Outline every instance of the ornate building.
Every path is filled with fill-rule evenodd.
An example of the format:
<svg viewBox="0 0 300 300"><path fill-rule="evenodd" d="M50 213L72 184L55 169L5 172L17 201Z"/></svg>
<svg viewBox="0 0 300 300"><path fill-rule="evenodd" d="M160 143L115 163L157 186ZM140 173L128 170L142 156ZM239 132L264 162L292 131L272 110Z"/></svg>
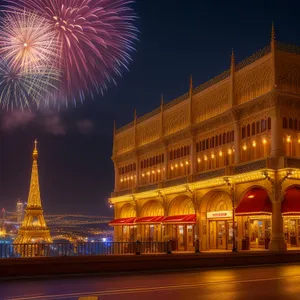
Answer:
<svg viewBox="0 0 300 300"><path fill-rule="evenodd" d="M41 201L39 184L38 169L38 165L37 161L38 159L37 140L35 140L35 144L33 152L33 161L31 178L29 195L26 209L25 210L25 216L16 238L13 244L26 244L40 242L44 242L48 243L52 242L49 230L45 222Z"/></svg>
<svg viewBox="0 0 300 300"><path fill-rule="evenodd" d="M221 249L232 249L235 236L239 248L248 249L263 247L275 251L285 250L289 247L300 246L300 62L300 48L280 43L275 40L274 28L272 28L272 37L269 45L237 65L232 52L230 69L209 81L195 88L191 79L188 93L166 104L162 102L159 108L140 118L135 117L132 123L114 131L113 156L115 171L115 188L110 201L114 208L115 220L110 223L114 227L115 241L160 241L171 239L175 250L192 250L200 244L200 250Z"/></svg>

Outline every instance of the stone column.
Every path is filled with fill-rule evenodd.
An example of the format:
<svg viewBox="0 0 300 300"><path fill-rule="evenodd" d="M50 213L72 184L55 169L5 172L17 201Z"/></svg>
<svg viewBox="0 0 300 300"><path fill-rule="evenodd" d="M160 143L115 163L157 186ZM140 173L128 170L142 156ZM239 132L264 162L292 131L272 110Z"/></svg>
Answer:
<svg viewBox="0 0 300 300"><path fill-rule="evenodd" d="M237 121L235 122L234 131L234 146L235 150L234 157L234 163L236 164L240 163L240 155L241 149L240 145L241 137L241 129L239 121Z"/></svg>
<svg viewBox="0 0 300 300"><path fill-rule="evenodd" d="M271 113L271 157L279 157L284 155L283 134L282 125L282 121L280 115L280 109L275 107Z"/></svg>
<svg viewBox="0 0 300 300"><path fill-rule="evenodd" d="M287 245L284 238L283 229L283 219L281 209L281 202L282 198L280 194L281 183L278 179L278 175L276 174L273 188L272 207L272 232L271 239L269 245L269 250L272 251L286 251L287 249Z"/></svg>

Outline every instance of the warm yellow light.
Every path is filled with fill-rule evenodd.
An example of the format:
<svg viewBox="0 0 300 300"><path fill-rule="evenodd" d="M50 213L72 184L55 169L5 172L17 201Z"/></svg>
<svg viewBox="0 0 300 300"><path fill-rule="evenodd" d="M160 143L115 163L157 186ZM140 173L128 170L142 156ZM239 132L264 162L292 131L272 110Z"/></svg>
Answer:
<svg viewBox="0 0 300 300"><path fill-rule="evenodd" d="M232 153L232 149L228 149L228 155L231 155Z"/></svg>
<svg viewBox="0 0 300 300"><path fill-rule="evenodd" d="M184 162L187 164L185 165L189 165L189 162L188 161Z"/></svg>
<svg viewBox="0 0 300 300"><path fill-rule="evenodd" d="M200 157L199 159L198 157L198 163L202 162L201 161Z"/></svg>
<svg viewBox="0 0 300 300"><path fill-rule="evenodd" d="M175 168L178 168L178 164L175 164Z"/></svg>
<svg viewBox="0 0 300 300"><path fill-rule="evenodd" d="M24 48L28 47L28 45L25 41L24 46Z"/></svg>
<svg viewBox="0 0 300 300"><path fill-rule="evenodd" d="M184 166L182 162L181 161L180 165L182 168Z"/></svg>
<svg viewBox="0 0 300 300"><path fill-rule="evenodd" d="M219 153L220 158L221 157L222 157L223 154L221 150Z"/></svg>
<svg viewBox="0 0 300 300"><path fill-rule="evenodd" d="M249 195L248 198L252 199L253 197L254 199L254 195Z"/></svg>
<svg viewBox="0 0 300 300"><path fill-rule="evenodd" d="M256 147L256 141L253 141L252 146L255 147Z"/></svg>
<svg viewBox="0 0 300 300"><path fill-rule="evenodd" d="M172 164L171 166L171 170L174 170L174 168Z"/></svg>
<svg viewBox="0 0 300 300"><path fill-rule="evenodd" d="M263 142L264 145L265 143L266 145L267 141L264 137Z"/></svg>
<svg viewBox="0 0 300 300"><path fill-rule="evenodd" d="M245 144L243 147L244 152L245 151L247 150L247 146Z"/></svg>
<svg viewBox="0 0 300 300"><path fill-rule="evenodd" d="M300 144L300 137L298 140L298 144Z"/></svg>
<svg viewBox="0 0 300 300"><path fill-rule="evenodd" d="M123 182L123 178L122 177L120 181Z"/></svg>
<svg viewBox="0 0 300 300"><path fill-rule="evenodd" d="M204 156L204 160L207 161L208 157L207 159L207 156Z"/></svg>
<svg viewBox="0 0 300 300"><path fill-rule="evenodd" d="M148 170L147 175L150 176L150 171L149 172Z"/></svg>
<svg viewBox="0 0 300 300"><path fill-rule="evenodd" d="M213 160L215 157L215 156L212 152L211 157Z"/></svg>
<svg viewBox="0 0 300 300"><path fill-rule="evenodd" d="M159 173L162 171L159 169L156 171Z"/></svg>
<svg viewBox="0 0 300 300"><path fill-rule="evenodd" d="M152 174L155 174L155 172L156 171L152 170Z"/></svg>
<svg viewBox="0 0 300 300"><path fill-rule="evenodd" d="M142 173L142 177L145 177L145 175L146 174Z"/></svg>
<svg viewBox="0 0 300 300"><path fill-rule="evenodd" d="M290 143L291 141L291 137L289 136L287 136L287 142Z"/></svg>
<svg viewBox="0 0 300 300"><path fill-rule="evenodd" d="M133 176L131 176L130 179L133 180Z"/></svg>

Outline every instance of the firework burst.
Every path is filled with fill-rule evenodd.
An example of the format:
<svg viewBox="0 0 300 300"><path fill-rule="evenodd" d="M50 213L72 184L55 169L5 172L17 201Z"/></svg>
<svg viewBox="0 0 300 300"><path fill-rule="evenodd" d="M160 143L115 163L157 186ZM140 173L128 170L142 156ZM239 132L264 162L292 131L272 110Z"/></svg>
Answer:
<svg viewBox="0 0 300 300"><path fill-rule="evenodd" d="M60 72L54 69L42 69L41 65L38 69L34 68L30 68L31 71L29 72L23 68L13 66L4 60L0 60L0 106L4 109L13 109L17 108L22 110L25 109L29 109L33 106L39 107L42 104L44 104L43 100L54 91L57 90L60 78Z"/></svg>
<svg viewBox="0 0 300 300"><path fill-rule="evenodd" d="M0 38L0 54L4 60L10 63L11 67L17 70L19 67L29 71L29 68L42 69L46 66L51 67L55 61L60 60L57 51L59 47L55 32L53 31L50 23L44 18L33 13L22 11L24 12L6 14L2 22L2 28Z"/></svg>
<svg viewBox="0 0 300 300"><path fill-rule="evenodd" d="M132 24L135 18L133 11L128 5L133 1L127 0L27 0L11 1L7 9L12 10L17 6L21 9L26 9L38 14L50 22L57 36L59 44L59 56L63 59L59 62L59 66L63 71L63 77L61 89L63 90L67 99L83 98L85 93L90 91L91 85L98 91L103 91L106 87L107 82L114 81L113 75L121 75L122 70L127 67L130 61L130 52L134 51L133 43L136 39L137 30Z"/></svg>

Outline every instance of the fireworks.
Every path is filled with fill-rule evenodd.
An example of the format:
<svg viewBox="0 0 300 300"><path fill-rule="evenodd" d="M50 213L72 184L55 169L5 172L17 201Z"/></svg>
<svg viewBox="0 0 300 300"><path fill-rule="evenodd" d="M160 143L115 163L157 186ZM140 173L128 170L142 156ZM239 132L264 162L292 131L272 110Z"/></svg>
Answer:
<svg viewBox="0 0 300 300"><path fill-rule="evenodd" d="M57 55L62 59L56 61L56 67L63 71L63 76L60 88L60 95L68 100L83 98L86 93L90 93L92 87L99 92L106 88L108 82L115 82L114 75L121 75L122 69L127 68L130 61L130 52L134 51L133 43L136 39L136 35L137 31L132 23L135 18L133 11L128 5L133 1L127 0L24 0L16 1L9 0L10 5L6 8L12 12L17 6L20 10L25 9L44 18L50 23L57 38Z"/></svg>
<svg viewBox="0 0 300 300"><path fill-rule="evenodd" d="M30 72L20 67L16 67L2 60L0 63L0 106L7 109L11 109L18 108L22 109L26 108L30 109L31 105L39 106L44 97L48 95L57 88L57 85L60 79L60 73L54 69L43 69L40 67L39 69L31 68Z"/></svg>
<svg viewBox="0 0 300 300"><path fill-rule="evenodd" d="M54 61L59 59L56 50L58 47L57 40L50 24L44 18L32 13L24 12L18 13L6 14L3 20L0 42L0 54L4 60L10 63L12 68L16 69L20 68L24 70L30 71L29 68L42 69L46 66L50 68Z"/></svg>

